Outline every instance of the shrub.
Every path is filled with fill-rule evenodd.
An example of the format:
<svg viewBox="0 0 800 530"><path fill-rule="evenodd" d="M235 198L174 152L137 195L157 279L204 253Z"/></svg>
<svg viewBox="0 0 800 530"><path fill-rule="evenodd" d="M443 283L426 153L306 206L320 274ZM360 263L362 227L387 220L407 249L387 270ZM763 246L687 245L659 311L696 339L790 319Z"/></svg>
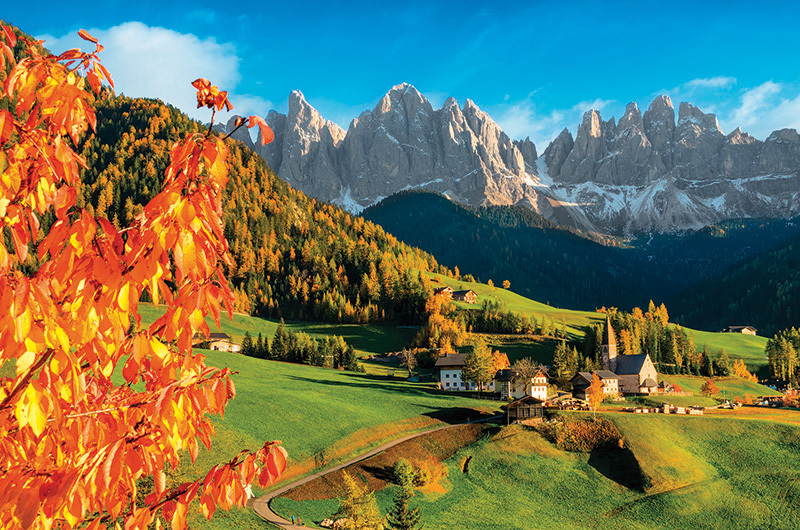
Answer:
<svg viewBox="0 0 800 530"><path fill-rule="evenodd" d="M622 440L622 435L614 423L603 418L597 419L584 418L575 420L557 422L552 424L542 424L537 428L542 435L561 450L575 452L590 452L594 449L620 447Z"/></svg>

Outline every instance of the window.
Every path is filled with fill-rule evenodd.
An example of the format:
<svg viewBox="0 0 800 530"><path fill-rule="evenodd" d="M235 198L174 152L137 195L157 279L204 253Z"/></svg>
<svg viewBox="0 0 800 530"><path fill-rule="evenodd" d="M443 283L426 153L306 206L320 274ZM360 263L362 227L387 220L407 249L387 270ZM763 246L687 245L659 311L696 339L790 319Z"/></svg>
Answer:
<svg viewBox="0 0 800 530"><path fill-rule="evenodd" d="M450 376L450 374L445 374L445 378L449 378Z"/></svg>

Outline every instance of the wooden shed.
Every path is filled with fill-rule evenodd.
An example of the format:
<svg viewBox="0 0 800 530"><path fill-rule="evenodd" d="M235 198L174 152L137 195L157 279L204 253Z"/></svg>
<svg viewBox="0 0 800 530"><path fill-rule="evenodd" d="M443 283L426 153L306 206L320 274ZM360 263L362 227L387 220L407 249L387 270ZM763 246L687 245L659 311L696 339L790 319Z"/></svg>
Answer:
<svg viewBox="0 0 800 530"><path fill-rule="evenodd" d="M508 404L506 414L507 424L518 421L533 420L542 420L544 417L543 401L530 396L526 396L516 400Z"/></svg>

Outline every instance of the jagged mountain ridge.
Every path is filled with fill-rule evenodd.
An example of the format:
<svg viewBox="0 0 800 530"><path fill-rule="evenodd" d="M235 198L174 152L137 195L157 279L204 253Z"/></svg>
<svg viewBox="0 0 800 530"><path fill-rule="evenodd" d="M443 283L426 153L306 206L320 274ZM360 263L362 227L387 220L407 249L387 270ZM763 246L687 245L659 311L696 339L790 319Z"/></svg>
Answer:
<svg viewBox="0 0 800 530"><path fill-rule="evenodd" d="M800 135L793 129L776 130L763 142L737 129L725 137L715 117L688 103L680 103L677 123L670 97L658 96L642 116L635 102L628 105L621 119L603 121L598 110L586 111L574 137L565 129L540 155L531 140L511 140L488 114L468 99L462 108L450 97L438 111L413 86L403 83L392 88L371 111L364 111L346 130L323 118L297 90L290 94L288 115L271 111L266 119L275 132L276 140L258 151L280 176L304 192L356 212L397 192L416 188L441 192L452 200L476 206L524 204L556 223L586 230L621 235L691 229L736 217L792 217L800 212Z"/></svg>

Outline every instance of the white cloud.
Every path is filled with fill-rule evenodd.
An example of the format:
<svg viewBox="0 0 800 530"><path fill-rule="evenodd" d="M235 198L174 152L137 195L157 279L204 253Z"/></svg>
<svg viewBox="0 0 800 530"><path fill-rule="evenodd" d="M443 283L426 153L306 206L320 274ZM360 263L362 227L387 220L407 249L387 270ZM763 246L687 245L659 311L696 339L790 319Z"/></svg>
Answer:
<svg viewBox="0 0 800 530"><path fill-rule="evenodd" d="M709 78L700 78L689 81L682 86L691 90L701 88L726 88L735 85L737 81L735 77L719 76Z"/></svg>
<svg viewBox="0 0 800 530"><path fill-rule="evenodd" d="M524 100L511 101L490 107L489 112L507 135L513 139L518 139L529 137L535 144L538 151L542 152L557 135L566 127L574 134L585 112L593 109L603 111L616 102L612 100L596 99L592 101L584 101L577 103L569 108L544 110L540 109L533 100L535 92L528 95Z"/></svg>
<svg viewBox="0 0 800 530"><path fill-rule="evenodd" d="M196 109L196 91L190 83L200 77L205 77L223 90L228 90L229 98L234 106L234 113L264 115L273 106L270 102L257 96L245 94L237 95L236 88L241 80L239 69L240 60L234 46L229 43L219 43L213 38L202 39L192 34L183 34L169 29L148 26L139 22L128 22L106 29L88 29L106 49L99 55L102 62L110 72L114 80L117 93L123 93L128 96L158 98L177 107L189 115L202 121L209 121L210 109ZM36 37L45 40L45 46L55 53L74 47L87 49L89 44L73 33L60 37L47 35ZM227 121L229 115L224 112L219 121Z"/></svg>

